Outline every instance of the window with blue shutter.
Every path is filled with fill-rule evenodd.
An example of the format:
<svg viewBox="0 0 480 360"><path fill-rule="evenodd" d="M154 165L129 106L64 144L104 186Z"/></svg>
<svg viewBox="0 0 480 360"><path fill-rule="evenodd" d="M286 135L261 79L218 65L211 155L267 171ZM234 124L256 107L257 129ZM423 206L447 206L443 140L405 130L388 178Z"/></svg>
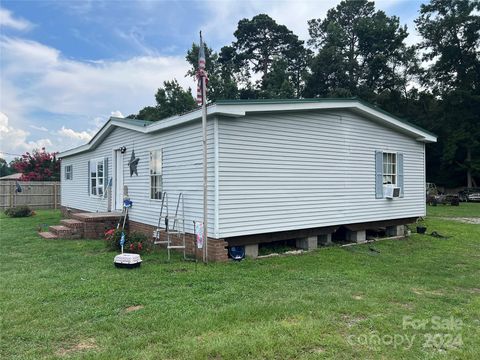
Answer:
<svg viewBox="0 0 480 360"><path fill-rule="evenodd" d="M403 197L404 193L404 157L402 153L375 151L375 193L377 199L384 197L384 185L391 185L400 188L400 197Z"/></svg>
<svg viewBox="0 0 480 360"><path fill-rule="evenodd" d="M400 197L403 197L404 195L404 158L403 153L397 153L397 185L400 189Z"/></svg>
<svg viewBox="0 0 480 360"><path fill-rule="evenodd" d="M88 161L87 164L87 170L88 174L87 179L88 177L87 188L88 194L90 194L91 193L90 188L90 161Z"/></svg>
<svg viewBox="0 0 480 360"><path fill-rule="evenodd" d="M376 151L375 154L375 195L376 199L383 198L383 152L381 151Z"/></svg>
<svg viewBox="0 0 480 360"><path fill-rule="evenodd" d="M107 189L109 184L108 171L108 157L105 157L104 160L104 193L104 197L107 197Z"/></svg>

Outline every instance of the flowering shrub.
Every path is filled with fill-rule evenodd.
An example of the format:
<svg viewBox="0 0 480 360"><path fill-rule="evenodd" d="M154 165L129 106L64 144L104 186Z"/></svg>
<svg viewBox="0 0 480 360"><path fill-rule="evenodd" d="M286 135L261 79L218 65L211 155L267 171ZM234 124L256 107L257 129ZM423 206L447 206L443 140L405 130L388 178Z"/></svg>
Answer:
<svg viewBox="0 0 480 360"><path fill-rule="evenodd" d="M133 231L128 234L125 231L125 238L124 251L134 253L142 253L150 250L150 244L147 238L143 233ZM122 231L119 229L111 229L104 233L107 247L111 250L115 250L117 251L121 250L120 242Z"/></svg>
<svg viewBox="0 0 480 360"><path fill-rule="evenodd" d="M34 150L33 153L26 152L21 158L16 158L11 165L17 172L22 173L22 176L20 180L29 181L58 181L60 178L60 161L56 159L56 153L47 153L44 147L40 150Z"/></svg>

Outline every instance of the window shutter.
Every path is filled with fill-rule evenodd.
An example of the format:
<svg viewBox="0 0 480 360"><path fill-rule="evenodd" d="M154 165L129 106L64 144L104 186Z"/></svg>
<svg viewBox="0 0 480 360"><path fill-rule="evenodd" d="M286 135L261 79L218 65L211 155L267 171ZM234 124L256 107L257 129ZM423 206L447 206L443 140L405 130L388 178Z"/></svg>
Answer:
<svg viewBox="0 0 480 360"><path fill-rule="evenodd" d="M87 170L88 174L87 179L88 179L87 185L87 189L89 196L91 193L90 188L91 180L90 178L91 176L90 161L88 161L87 166Z"/></svg>
<svg viewBox="0 0 480 360"><path fill-rule="evenodd" d="M71 165L71 180L73 180L73 165Z"/></svg>
<svg viewBox="0 0 480 360"><path fill-rule="evenodd" d="M104 197L107 197L108 179L108 157L105 157L104 160L104 176L103 187L103 191Z"/></svg>
<svg viewBox="0 0 480 360"><path fill-rule="evenodd" d="M397 153L397 186L400 187L400 197L404 197L404 167L403 165L404 161L403 157L403 153Z"/></svg>
<svg viewBox="0 0 480 360"><path fill-rule="evenodd" d="M383 152L381 151L375 151L375 195L376 199L383 198Z"/></svg>

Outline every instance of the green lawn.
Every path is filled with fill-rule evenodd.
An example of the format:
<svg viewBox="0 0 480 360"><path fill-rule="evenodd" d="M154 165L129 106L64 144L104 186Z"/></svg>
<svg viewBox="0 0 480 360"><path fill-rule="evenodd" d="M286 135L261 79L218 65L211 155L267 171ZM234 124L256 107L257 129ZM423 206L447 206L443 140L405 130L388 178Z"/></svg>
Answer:
<svg viewBox="0 0 480 360"><path fill-rule="evenodd" d="M7 359L80 358L85 359L229 359L234 358L303 359L326 358L344 359L361 358L396 359L477 359L480 349L480 226L446 220L442 217L480 216L480 204L461 204L459 208L438 206L433 211L435 215L426 219L427 232L436 231L450 238L440 239L415 234L407 240L388 240L360 246L324 248L308 254L235 263L202 265L182 262L177 258L170 264L165 263L165 253L155 253L144 256L143 267L133 270L116 269L112 264L114 253L106 251L102 241L80 240L42 240L35 233L39 224L58 224L59 212L41 211L30 219L0 219L1 249L1 325L0 358ZM452 319L463 323L455 328L434 329L431 320ZM418 322L428 321L424 328L403 327L405 316ZM414 344L408 349L406 339Z"/></svg>
<svg viewBox="0 0 480 360"><path fill-rule="evenodd" d="M458 206L442 205L432 206L428 206L428 215L436 217L480 217L480 203L474 203L470 202L468 203L462 203Z"/></svg>

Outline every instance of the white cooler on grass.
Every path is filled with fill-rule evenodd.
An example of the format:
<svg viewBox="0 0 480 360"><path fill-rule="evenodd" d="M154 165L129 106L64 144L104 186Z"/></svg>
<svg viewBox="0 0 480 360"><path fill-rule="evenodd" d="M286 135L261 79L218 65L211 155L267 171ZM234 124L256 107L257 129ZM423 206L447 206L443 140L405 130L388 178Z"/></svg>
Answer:
<svg viewBox="0 0 480 360"><path fill-rule="evenodd" d="M116 267L123 268L131 268L140 267L142 261L140 255L138 254L127 253L123 253L116 256L115 256L114 260L114 264Z"/></svg>

